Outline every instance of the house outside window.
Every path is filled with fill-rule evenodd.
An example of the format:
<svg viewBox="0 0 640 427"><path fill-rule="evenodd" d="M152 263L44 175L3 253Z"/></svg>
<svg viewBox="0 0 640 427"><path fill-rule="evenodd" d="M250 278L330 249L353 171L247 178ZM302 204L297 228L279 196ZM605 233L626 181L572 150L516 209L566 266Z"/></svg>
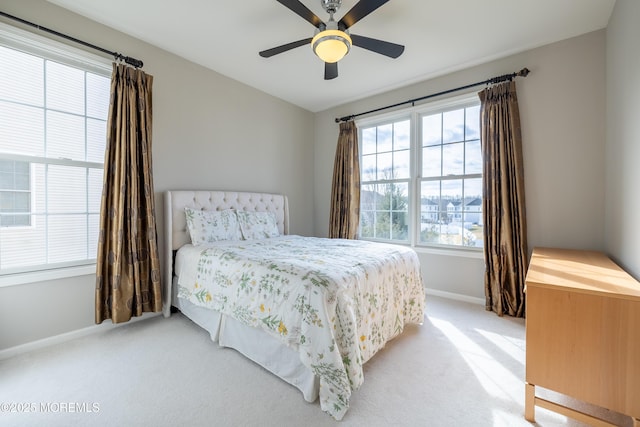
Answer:
<svg viewBox="0 0 640 427"><path fill-rule="evenodd" d="M3 24L0 28L0 276L94 264L97 252L98 228L110 87L111 61Z"/></svg>
<svg viewBox="0 0 640 427"><path fill-rule="evenodd" d="M31 196L30 187L30 164L27 162L23 162L0 159L0 227L13 227L28 226L31 224L30 217Z"/></svg>
<svg viewBox="0 0 640 427"><path fill-rule="evenodd" d="M482 190L482 160L480 147L479 100L475 94L413 108L403 114L370 118L358 121L361 163L361 210L359 238L393 242L413 245L472 249L483 247Z"/></svg>

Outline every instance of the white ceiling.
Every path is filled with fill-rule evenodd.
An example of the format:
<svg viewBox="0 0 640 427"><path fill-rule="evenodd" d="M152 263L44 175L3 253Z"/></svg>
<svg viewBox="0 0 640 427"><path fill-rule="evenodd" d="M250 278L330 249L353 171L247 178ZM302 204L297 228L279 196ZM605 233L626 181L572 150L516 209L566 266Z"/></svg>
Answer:
<svg viewBox="0 0 640 427"><path fill-rule="evenodd" d="M173 0L47 0L55 4L161 48L265 92L314 112L515 53L606 27L616 0L392 0L349 28L352 33L405 45L405 52L396 60L356 47L339 63L339 78L324 81L324 64L313 53L310 47L303 46L267 59L258 56L259 51L312 36L315 27L274 0ZM329 19L318 0L300 0L325 22ZM341 8L335 16L338 21L358 0L344 0ZM126 46L104 46L127 54Z"/></svg>

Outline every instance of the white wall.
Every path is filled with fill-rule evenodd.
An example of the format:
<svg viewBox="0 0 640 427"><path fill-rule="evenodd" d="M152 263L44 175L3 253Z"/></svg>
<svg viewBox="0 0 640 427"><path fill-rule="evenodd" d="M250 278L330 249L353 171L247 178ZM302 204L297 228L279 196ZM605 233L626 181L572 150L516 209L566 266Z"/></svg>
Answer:
<svg viewBox="0 0 640 427"><path fill-rule="evenodd" d="M636 0L617 0L606 33L607 144L606 152L606 249L617 262L637 279L640 279L640 193L638 189L640 178L640 52L637 45L640 40L640 3Z"/></svg>
<svg viewBox="0 0 640 427"><path fill-rule="evenodd" d="M638 132L632 132L640 116L634 101L638 99L638 53L629 55L639 37L631 18L639 15L636 0L618 0L606 41L609 54L605 62L605 30L596 32L519 54L321 112L315 115L156 48L71 13L42 0L4 0L1 10L144 60L146 71L154 76L153 168L158 207L164 190L200 188L282 192L290 196L291 230L295 234L327 236L331 179L338 129L334 118L421 96L528 67L532 74L517 81L523 131L529 245L598 249L606 247L638 273L640 244L635 218L639 201L632 188L640 173L632 161L638 158ZM0 288L0 350L93 325L94 275ZM420 252L426 285L432 289L483 299L483 259ZM607 197L605 202L605 63L608 67L607 88L611 91L606 111L617 116L609 122L607 153ZM617 82L613 76L624 77L631 87ZM163 219L160 215L158 233L161 244ZM605 240L605 205L607 209L607 236Z"/></svg>
<svg viewBox="0 0 640 427"><path fill-rule="evenodd" d="M57 7L43 0L2 0L2 11L113 50L144 60L144 70L154 76L153 95L153 164L158 220L159 243L163 244L162 192L169 189L218 189L281 192L289 197L291 217L290 225L292 234L313 235L313 114L309 112L187 61L169 53ZM0 288L0 350L94 325L94 297L95 275L70 278Z"/></svg>
<svg viewBox="0 0 640 427"><path fill-rule="evenodd" d="M479 81L528 67L532 73L525 79L516 79L522 126L529 249L535 246L552 246L582 249L604 250L604 216L605 92L605 31L602 30L535 49L458 72L317 113L315 117L315 233L320 236L327 235L329 214L331 179L338 129L334 118L357 113ZM431 289L484 299L483 259L420 252L426 286Z"/></svg>

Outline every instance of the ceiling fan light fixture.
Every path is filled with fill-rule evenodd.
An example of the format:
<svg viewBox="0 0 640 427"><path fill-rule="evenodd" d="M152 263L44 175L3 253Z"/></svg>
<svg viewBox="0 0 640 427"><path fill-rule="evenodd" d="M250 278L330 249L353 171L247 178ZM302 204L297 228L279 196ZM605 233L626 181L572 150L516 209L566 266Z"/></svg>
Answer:
<svg viewBox="0 0 640 427"><path fill-rule="evenodd" d="M326 29L328 30L321 31L314 36L311 43L314 53L322 60L327 63L335 63L342 59L350 50L352 43L352 41L348 33L335 29Z"/></svg>

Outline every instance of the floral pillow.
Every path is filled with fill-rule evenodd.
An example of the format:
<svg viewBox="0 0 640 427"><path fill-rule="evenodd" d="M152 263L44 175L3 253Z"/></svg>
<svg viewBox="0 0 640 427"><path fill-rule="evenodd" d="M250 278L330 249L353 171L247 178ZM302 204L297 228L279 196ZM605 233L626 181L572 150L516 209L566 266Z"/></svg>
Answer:
<svg viewBox="0 0 640 427"><path fill-rule="evenodd" d="M196 246L223 240L241 240L242 236L235 211L231 210L214 211L198 210L186 207L185 211L188 229L191 236L192 243Z"/></svg>
<svg viewBox="0 0 640 427"><path fill-rule="evenodd" d="M273 212L261 212L237 211L236 213L242 234L245 240L257 239L261 239L279 236L280 234L277 226L276 217Z"/></svg>

